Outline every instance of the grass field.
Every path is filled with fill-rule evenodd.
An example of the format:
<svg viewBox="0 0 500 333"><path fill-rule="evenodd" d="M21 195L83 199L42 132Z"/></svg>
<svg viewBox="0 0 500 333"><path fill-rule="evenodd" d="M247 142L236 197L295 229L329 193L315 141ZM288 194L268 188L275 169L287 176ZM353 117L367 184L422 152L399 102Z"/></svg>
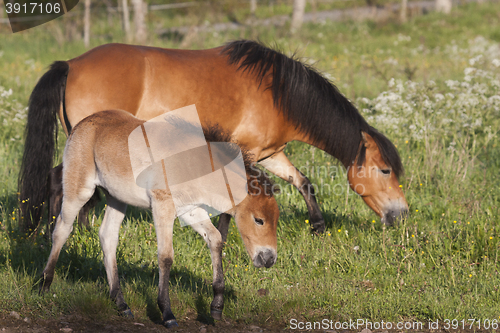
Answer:
<svg viewBox="0 0 500 333"><path fill-rule="evenodd" d="M500 144L500 3L463 5L447 16L434 13L419 17L406 24L362 22L308 24L293 38L283 27L200 34L192 39L190 48L214 47L234 38L255 38L279 45L287 54L294 52L323 71L358 107L371 124L383 132L397 145L406 171L401 181L410 209L410 217L397 228L384 228L373 212L353 192L347 192L345 172L337 161L320 150L298 143L292 143L286 148L291 161L318 186L318 197L327 225L326 233L315 237L310 234L305 204L299 193L278 180L284 189L278 197L281 213L278 231L278 262L270 269L254 269L234 225L230 229L224 260L226 291L224 316L234 322L289 327L291 318L306 321L327 319L337 321L364 319L388 322L457 319L500 320L500 282L498 261L500 241ZM28 97L36 82L52 61L75 57L85 51L81 41L60 44L57 37L58 22L17 34L1 36L0 49L0 314L15 311L32 318L50 318L77 312L95 321L118 316L108 293L98 236L104 203L97 209L91 230L74 230L61 255L50 294L40 295L32 288L48 257L50 243L40 229L31 235L19 233L17 215L17 177L23 146L23 132ZM156 239L150 212L130 208L120 235L118 262L125 297L139 321L157 321L162 317L156 305L157 282ZM175 260L171 280L172 309L181 322L187 316L209 322L212 271L209 252L202 239L189 228L182 228L177 224L174 233ZM94 30L93 46L112 41L123 41L120 33L96 22ZM152 38L149 45L177 48L181 42ZM270 291L266 297L257 295L261 287ZM65 139L61 133L59 145L62 149Z"/></svg>

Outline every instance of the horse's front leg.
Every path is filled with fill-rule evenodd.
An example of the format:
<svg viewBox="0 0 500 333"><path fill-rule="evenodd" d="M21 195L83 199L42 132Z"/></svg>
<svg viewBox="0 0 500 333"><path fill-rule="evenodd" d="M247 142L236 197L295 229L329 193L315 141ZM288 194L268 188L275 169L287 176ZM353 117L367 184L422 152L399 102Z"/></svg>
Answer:
<svg viewBox="0 0 500 333"><path fill-rule="evenodd" d="M283 151L281 151L259 162L259 164L277 176L294 185L303 196L307 206L311 224L312 230L321 233L325 231L325 223L320 209L315 197L314 187L306 176L299 171L287 158Z"/></svg>
<svg viewBox="0 0 500 333"><path fill-rule="evenodd" d="M228 232L229 226L231 219L232 215L225 213L224 213L219 216L217 228L221 235L223 244L226 243L227 239Z"/></svg>
<svg viewBox="0 0 500 333"><path fill-rule="evenodd" d="M163 319L162 323L165 327L169 328L178 326L176 319L172 312L169 295L169 278L171 267L173 263L174 254L173 245L173 226L175 219L175 208L172 200L166 200L167 195L161 190L154 190L152 194L152 210L155 228L157 236L159 273L159 282L158 305L162 313Z"/></svg>
<svg viewBox="0 0 500 333"><path fill-rule="evenodd" d="M213 284L214 298L211 304L211 314L214 319L219 320L222 318L222 313L224 305L223 293L225 288L222 261L222 250L223 244L221 234L212 223L206 211L200 208L195 208L194 210L182 216L182 218L186 223L191 225L192 228L202 236L210 249L213 269Z"/></svg>
<svg viewBox="0 0 500 333"><path fill-rule="evenodd" d="M125 301L120 286L116 258L116 251L119 241L119 236L120 226L124 218L127 206L127 205L117 200L109 195L107 195L107 205L102 224L99 230L99 236L103 253L103 259L108 281L110 288L110 296L124 316L129 317L134 317L129 307Z"/></svg>

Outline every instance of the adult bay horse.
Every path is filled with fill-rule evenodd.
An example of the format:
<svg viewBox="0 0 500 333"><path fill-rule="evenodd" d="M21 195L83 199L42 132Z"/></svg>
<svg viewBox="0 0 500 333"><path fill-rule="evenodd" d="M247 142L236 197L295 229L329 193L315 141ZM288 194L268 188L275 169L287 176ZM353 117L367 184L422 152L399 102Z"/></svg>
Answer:
<svg viewBox="0 0 500 333"><path fill-rule="evenodd" d="M297 187L305 199L313 229L323 232L325 225L310 182L288 159L283 151L287 143L294 140L305 142L321 149L340 160L347 169L350 186L381 219L383 223L391 224L409 210L398 180L403 168L396 148L386 137L368 124L350 101L338 91L336 87L313 68L253 41L240 40L209 50L180 50L118 44L108 44L97 47L74 59L55 62L38 82L31 95L26 132L26 141L19 182L22 214L25 228L30 228L39 222L47 186L46 177L53 164L54 136L58 115L66 134L83 118L101 110L110 109L126 110L141 119L147 120L165 112L193 104L197 107L202 125L216 124L232 135L233 139L248 148L256 160L268 170ZM224 235L228 219L222 225Z"/></svg>
<svg viewBox="0 0 500 333"><path fill-rule="evenodd" d="M211 307L211 314L216 320L222 316L224 284L222 262L222 237L211 222L208 212L201 207L221 207L220 202L227 200L211 186L203 186L202 177L197 177L190 181L192 186L184 186L178 191L174 191L172 178L164 181L165 189L140 187L136 183L131 162L133 157L130 148L129 135L136 129L143 129L144 122L124 111L110 110L96 113L84 119L75 126L67 142L63 158L63 199L62 208L55 227L51 252L40 285L44 291L50 287L60 251L72 231L74 219L82 207L92 197L97 185L105 189L108 203L99 233L111 295L120 310L127 315L132 315L121 291L118 276L116 257L120 226L125 215L127 204L152 209L155 228L158 242L159 284L158 304L163 315L163 324L167 327L178 326L171 310L168 288L170 271L173 261L173 224L177 214L203 237L209 247L212 256L214 297ZM277 238L276 233L279 211L272 189L272 184L265 174L251 164L250 155L242 148L245 167L241 167L243 185L248 188L248 195L244 192L237 204L228 211L235 219L246 248L256 267L271 267L277 260ZM182 173L186 170L199 171L198 166L186 163L172 163L173 156L157 162L160 176L166 173L165 165L172 165ZM206 140L228 142L231 138L216 127L204 129ZM146 176L149 183L164 179L153 172ZM156 146L165 146L172 142L156 142ZM182 140L189 139L188 134L182 132ZM215 163L211 159L206 163L209 168ZM181 162L192 160L183 158Z"/></svg>

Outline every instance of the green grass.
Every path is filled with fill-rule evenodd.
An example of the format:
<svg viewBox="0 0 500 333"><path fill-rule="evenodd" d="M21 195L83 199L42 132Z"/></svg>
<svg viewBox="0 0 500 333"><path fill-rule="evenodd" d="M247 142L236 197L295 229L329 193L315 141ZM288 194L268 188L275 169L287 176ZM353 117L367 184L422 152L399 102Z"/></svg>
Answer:
<svg viewBox="0 0 500 333"><path fill-rule="evenodd" d="M254 269L235 227L231 226L224 258L226 289L224 316L238 322L287 325L292 318L303 320L344 320L363 318L378 321L449 319L498 319L500 298L498 269L500 188L499 103L494 96L499 94L500 69L492 61L499 58L500 4L468 5L454 9L450 16L431 14L417 18L406 24L362 22L306 24L301 32L292 38L284 27L201 34L193 38L189 48L215 47L230 39L258 37L265 42L276 42L287 52L298 50L299 55L316 63L360 109L373 125L389 136L399 149L406 171L401 181L411 212L410 217L397 228L383 228L375 214L351 191L346 194L346 174L334 159L321 151L299 143L292 143L286 148L290 159L320 188L318 197L327 225L326 233L317 237L310 234L305 204L298 192L277 181L284 189L278 199L281 211L278 233L278 262L271 269ZM22 140L25 109L29 95L37 80L52 61L74 57L86 51L79 41L59 44L53 36L60 23L54 22L18 34L2 36L0 49L0 117L0 311L6 313L14 310L33 317L49 317L78 312L97 321L118 314L109 298L97 232L102 219L102 209L97 209L91 230L74 230L61 255L51 293L42 296L32 289L48 257L50 245L41 229L31 236L18 232L16 182L23 145ZM149 212L130 209L119 236L118 263L125 297L139 321L158 320L161 316L156 305L157 282L156 239ZM171 277L172 310L180 318L197 316L209 320L212 272L209 252L201 238L190 229L176 225L174 233L175 262ZM120 32L95 22L93 45L122 40ZM149 45L177 48L182 41L150 38ZM260 288L269 289L269 296L257 296ZM477 68L466 78L463 71L469 67ZM65 138L61 135L59 145L63 147Z"/></svg>

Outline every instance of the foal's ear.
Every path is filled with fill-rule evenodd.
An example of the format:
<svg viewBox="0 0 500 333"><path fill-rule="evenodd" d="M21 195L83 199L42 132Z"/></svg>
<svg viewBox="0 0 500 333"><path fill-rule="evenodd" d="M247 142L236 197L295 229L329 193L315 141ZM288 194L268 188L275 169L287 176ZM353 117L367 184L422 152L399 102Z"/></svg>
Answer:
<svg viewBox="0 0 500 333"><path fill-rule="evenodd" d="M276 186L276 184L273 184L272 186L272 190L274 195L278 195L281 194L281 190L280 186Z"/></svg>
<svg viewBox="0 0 500 333"><path fill-rule="evenodd" d="M272 182L265 182L264 187L264 188L266 195L279 195L281 192L280 186Z"/></svg>
<svg viewBox="0 0 500 333"><path fill-rule="evenodd" d="M376 143L372 137L367 133L362 131L361 133L362 137L363 145L367 148L365 149L369 149L377 146Z"/></svg>

